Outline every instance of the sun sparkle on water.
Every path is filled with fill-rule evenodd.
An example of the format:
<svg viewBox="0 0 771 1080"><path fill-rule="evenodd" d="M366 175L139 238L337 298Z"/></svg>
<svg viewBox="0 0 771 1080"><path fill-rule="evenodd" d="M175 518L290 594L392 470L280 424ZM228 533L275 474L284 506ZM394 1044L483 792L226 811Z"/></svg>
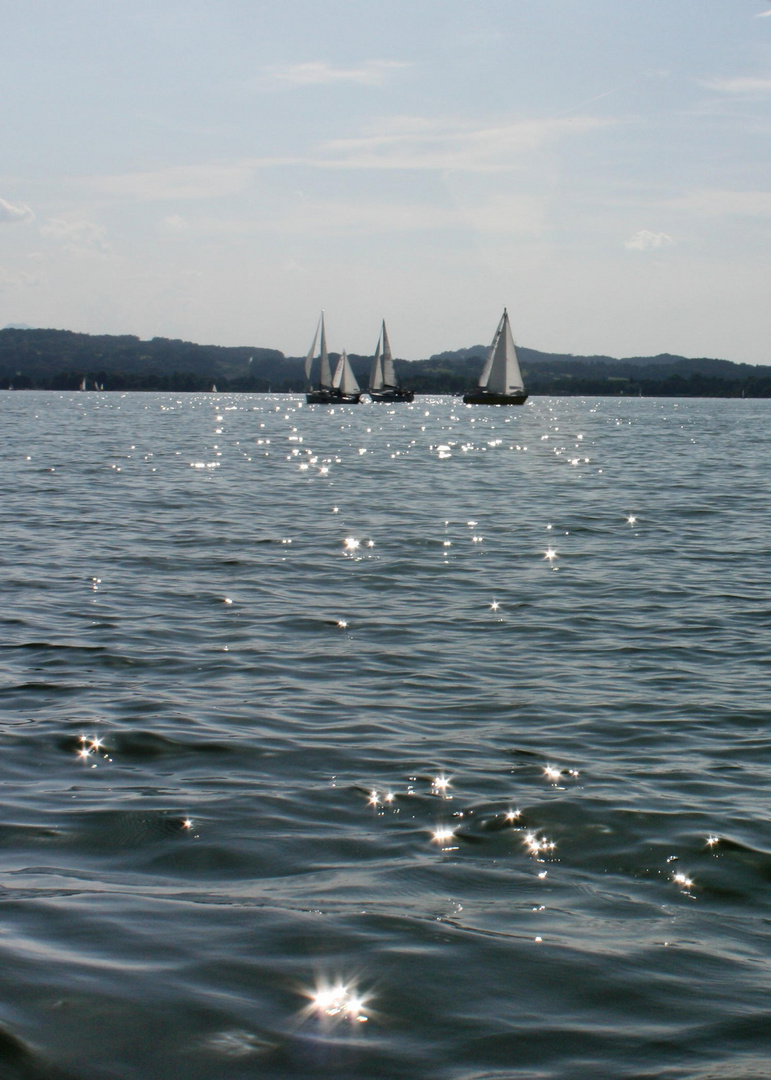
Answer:
<svg viewBox="0 0 771 1080"><path fill-rule="evenodd" d="M332 986L322 985L309 995L311 999L311 1011L321 1018L326 1017L337 1021L348 1020L364 1023L369 1019L365 1012L367 998L359 995L354 985L347 985L340 982Z"/></svg>

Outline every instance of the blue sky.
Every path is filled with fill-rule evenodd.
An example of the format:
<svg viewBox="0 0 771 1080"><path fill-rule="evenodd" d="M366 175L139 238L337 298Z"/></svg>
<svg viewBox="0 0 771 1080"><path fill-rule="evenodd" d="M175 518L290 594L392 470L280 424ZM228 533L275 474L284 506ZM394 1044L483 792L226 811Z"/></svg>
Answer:
<svg viewBox="0 0 771 1080"><path fill-rule="evenodd" d="M273 347L295 356L307 351L321 307L326 310L330 348L371 353L384 316L396 355L412 359L489 340L507 304L518 343L549 351L643 356L664 351L771 364L769 132L771 128L771 2L767 0L307 0L29 0L0 2L0 323Z"/></svg>

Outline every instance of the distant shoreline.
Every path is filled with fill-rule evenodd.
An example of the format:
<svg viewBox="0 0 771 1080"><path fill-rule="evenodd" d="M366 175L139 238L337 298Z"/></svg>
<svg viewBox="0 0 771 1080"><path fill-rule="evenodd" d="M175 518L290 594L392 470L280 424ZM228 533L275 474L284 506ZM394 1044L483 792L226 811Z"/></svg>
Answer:
<svg viewBox="0 0 771 1080"><path fill-rule="evenodd" d="M278 350L250 346L231 347L209 346L157 337L145 342L134 336L76 334L69 331L8 328L0 330L0 389L77 391L85 380L88 391L96 384L106 392L209 392L214 385L220 393L302 393L305 387L304 358L286 357ZM532 396L695 397L771 397L771 367L742 364L715 358L689 358L667 354L619 359L602 356L577 356L544 353L521 346L517 347L527 392ZM414 361L394 360L399 383L419 394L461 394L475 385L487 350L481 345ZM367 386L371 357L348 354L355 374L362 388Z"/></svg>

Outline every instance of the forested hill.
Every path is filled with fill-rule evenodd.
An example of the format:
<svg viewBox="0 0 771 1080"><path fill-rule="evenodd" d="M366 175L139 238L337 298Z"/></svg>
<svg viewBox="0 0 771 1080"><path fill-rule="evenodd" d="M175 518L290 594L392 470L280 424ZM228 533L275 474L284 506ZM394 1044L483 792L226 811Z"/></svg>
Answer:
<svg viewBox="0 0 771 1080"><path fill-rule="evenodd" d="M303 358L286 357L278 350L250 346L234 347L209 346L157 337L145 342L134 336L88 335L68 331L7 328L0 331L0 388L33 389L77 389L85 377L89 388L96 383L108 390L159 390L192 391L210 390L214 383L220 391L301 391L304 387ZM691 359L667 354L619 359L603 356L579 356L551 354L518 347L526 387L531 394L555 394L771 397L771 368L708 358ZM460 393L475 384L487 347L480 346L438 354L421 361L394 361L399 380L419 393ZM352 366L362 386L366 385L371 358L351 355Z"/></svg>

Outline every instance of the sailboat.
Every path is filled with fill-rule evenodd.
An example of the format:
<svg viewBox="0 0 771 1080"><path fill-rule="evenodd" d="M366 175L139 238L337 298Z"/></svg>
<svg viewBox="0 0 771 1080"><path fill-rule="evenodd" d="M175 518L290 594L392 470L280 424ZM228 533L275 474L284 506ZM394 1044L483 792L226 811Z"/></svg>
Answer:
<svg viewBox="0 0 771 1080"><path fill-rule="evenodd" d="M337 400L344 404L360 404L361 390L352 369L345 350L343 350L335 370L332 381L333 388L338 394Z"/></svg>
<svg viewBox="0 0 771 1080"><path fill-rule="evenodd" d="M336 382L332 375L326 340L324 316L323 310L311 346L305 360L306 392L306 400L308 404L357 404L360 400L360 390L346 355L341 356L335 372ZM318 383L314 386L311 376L319 333L320 337Z"/></svg>
<svg viewBox="0 0 771 1080"><path fill-rule="evenodd" d="M384 319L382 326L371 368L368 392L373 402L381 403L402 402L412 402L414 398L414 392L397 385L392 354Z"/></svg>
<svg viewBox="0 0 771 1080"><path fill-rule="evenodd" d="M312 344L305 361L306 391L306 400L308 404L330 404L336 402L336 394L332 384L332 376L327 349L326 342L324 319L324 312L322 311L314 336ZM311 374L319 331L321 336L319 357L320 367L318 385L313 386L311 380Z"/></svg>
<svg viewBox="0 0 771 1080"><path fill-rule="evenodd" d="M528 396L524 389L523 381L508 317L507 311L505 308L488 353L484 367L478 381L478 388L465 394L463 398L464 403L469 404L523 405Z"/></svg>

